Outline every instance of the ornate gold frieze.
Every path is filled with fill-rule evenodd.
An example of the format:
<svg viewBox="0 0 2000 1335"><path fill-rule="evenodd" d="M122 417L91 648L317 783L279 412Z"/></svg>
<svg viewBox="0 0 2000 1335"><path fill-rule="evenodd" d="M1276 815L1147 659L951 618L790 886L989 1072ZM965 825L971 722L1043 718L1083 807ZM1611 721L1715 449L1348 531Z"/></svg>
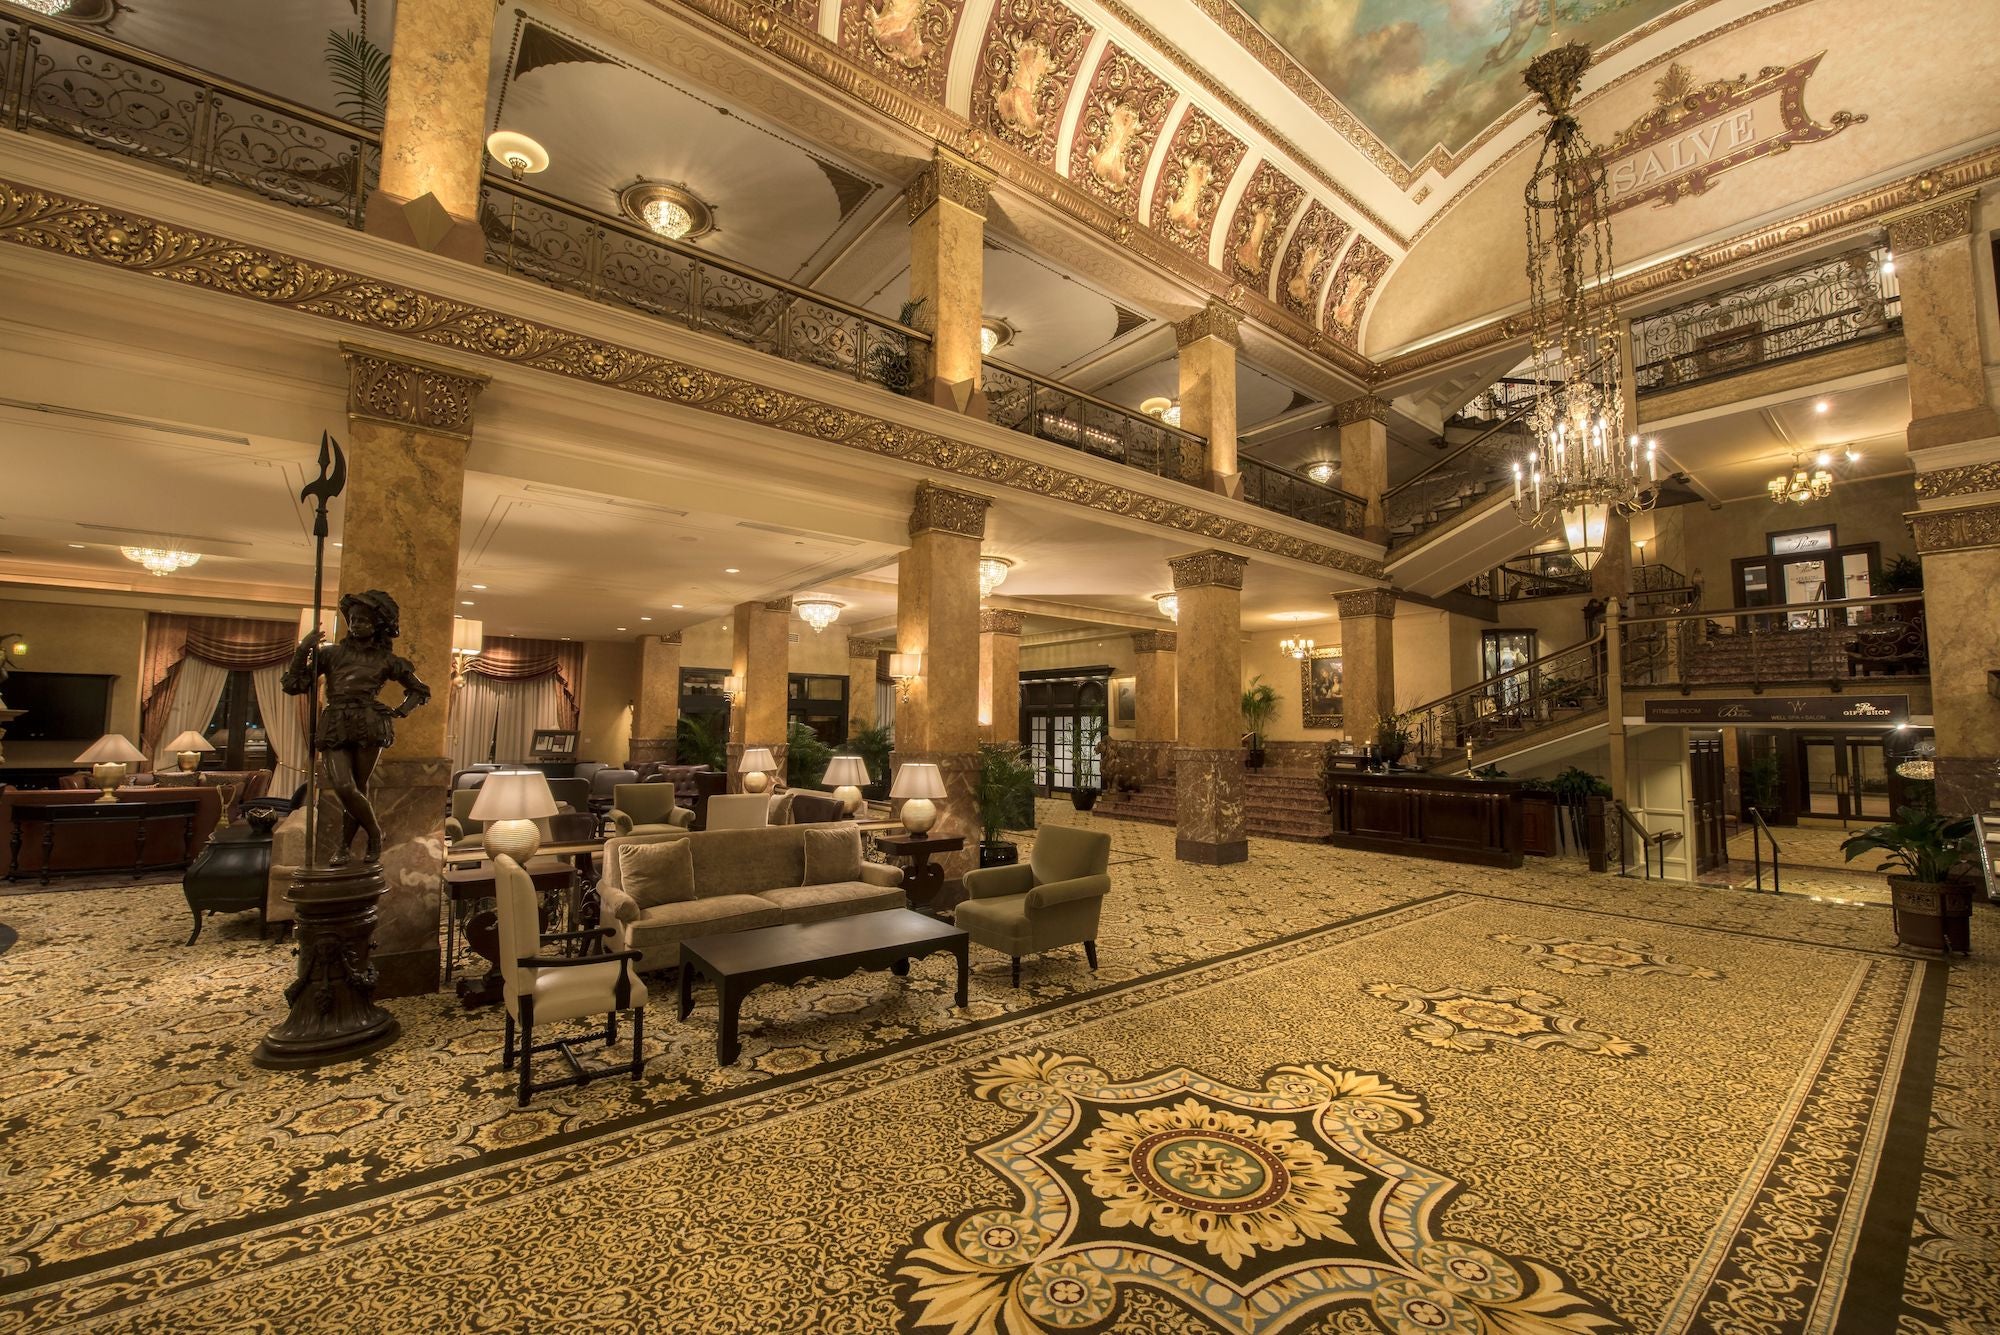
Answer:
<svg viewBox="0 0 2000 1335"><path fill-rule="evenodd" d="M1963 190L1915 208L1892 215L1887 221L1891 251L1900 257L1928 247L1971 236L1973 230L1973 207L1978 190Z"/></svg>
<svg viewBox="0 0 2000 1335"><path fill-rule="evenodd" d="M2000 503L1934 511L1919 511L1909 517L1918 555L2000 547Z"/></svg>
<svg viewBox="0 0 2000 1335"><path fill-rule="evenodd" d="M1393 590L1378 588L1347 592L1335 596L1338 614L1342 619L1366 617L1394 617L1397 598Z"/></svg>
<svg viewBox="0 0 2000 1335"><path fill-rule="evenodd" d="M1177 633L1169 631L1141 631L1132 636L1133 651L1138 654L1161 653L1177 653Z"/></svg>
<svg viewBox="0 0 2000 1335"><path fill-rule="evenodd" d="M1313 200L1291 239L1278 276L1276 299L1284 309L1309 327L1315 327L1326 280L1352 229L1320 201Z"/></svg>
<svg viewBox="0 0 2000 1335"><path fill-rule="evenodd" d="M985 496L923 481L917 488L913 510L909 522L909 531L912 536L927 532L944 532L976 539L984 537L986 511L992 502Z"/></svg>
<svg viewBox="0 0 2000 1335"><path fill-rule="evenodd" d="M907 196L909 218L914 221L941 199L985 218L989 208L992 176L940 147L932 160L910 185Z"/></svg>
<svg viewBox="0 0 2000 1335"><path fill-rule="evenodd" d="M1177 346L1185 347L1203 338L1215 338L1240 349L1242 345L1239 329L1242 316L1240 312L1221 302L1210 300L1202 310L1174 323L1174 329Z"/></svg>
<svg viewBox="0 0 2000 1335"><path fill-rule="evenodd" d="M882 651L889 646L884 642L879 640L850 637L847 642L848 657L852 660L875 660Z"/></svg>
<svg viewBox="0 0 2000 1335"><path fill-rule="evenodd" d="M1154 144L1176 99L1173 88L1130 53L1115 45L1106 45L1087 86L1074 134L1069 179L1119 217L1137 218L1139 190Z"/></svg>
<svg viewBox="0 0 2000 1335"><path fill-rule="evenodd" d="M318 316L346 326L520 365L731 418L985 484L1028 493L1267 554L1379 579L1384 571L1379 560L1109 482L646 352L393 283L6 181L0 181L0 241Z"/></svg>
<svg viewBox="0 0 2000 1335"><path fill-rule="evenodd" d="M1175 591L1205 587L1217 587L1242 590L1246 559L1232 553L1209 549L1168 558Z"/></svg>
<svg viewBox="0 0 2000 1335"><path fill-rule="evenodd" d="M1037 0L998 0L990 17L971 96L973 122L1046 167L1054 162L1058 132L1080 66L1095 30L1071 9Z"/></svg>
<svg viewBox="0 0 2000 1335"><path fill-rule="evenodd" d="M1022 612L1006 609L982 608L980 612L980 632L985 633L1019 636L1023 633L1024 616Z"/></svg>
<svg viewBox="0 0 2000 1335"><path fill-rule="evenodd" d="M839 44L874 74L934 103L943 101L952 42L964 5L947 0L841 0ZM740 21L742 16L733 13L730 18Z"/></svg>
<svg viewBox="0 0 2000 1335"><path fill-rule="evenodd" d="M680 646L683 642L683 632L678 630L662 634L655 637L660 644L666 646Z"/></svg>
<svg viewBox="0 0 2000 1335"><path fill-rule="evenodd" d="M1335 420L1339 426L1353 425L1363 421L1386 423L1391 406L1389 401L1378 397L1363 395L1343 401L1335 406L1334 413Z"/></svg>
<svg viewBox="0 0 2000 1335"><path fill-rule="evenodd" d="M793 610L793 599L790 595L762 601L762 606L764 610L772 612L788 613Z"/></svg>
<svg viewBox="0 0 2000 1335"><path fill-rule="evenodd" d="M1327 292L1325 311L1318 325L1331 338L1348 347L1358 347L1358 330L1375 290L1391 263L1390 257L1364 236L1358 236L1342 258Z"/></svg>
<svg viewBox="0 0 2000 1335"><path fill-rule="evenodd" d="M1305 196L1305 189L1268 159L1258 163L1230 222L1223 256L1224 272L1262 295L1268 291L1278 255L1278 245L1287 226Z"/></svg>
<svg viewBox="0 0 2000 1335"><path fill-rule="evenodd" d="M1941 468L1919 472L1915 480L1916 495L1923 500L2000 491L2000 461L1987 461L1968 465Z"/></svg>
<svg viewBox="0 0 2000 1335"><path fill-rule="evenodd" d="M1151 223L1153 230L1205 263L1221 198L1248 149L1244 143L1195 106L1188 106L1167 146L1153 191Z"/></svg>
<svg viewBox="0 0 2000 1335"><path fill-rule="evenodd" d="M400 354L342 342L340 350L349 370L348 414L430 432L465 437L471 434L474 402L490 377L413 359Z"/></svg>

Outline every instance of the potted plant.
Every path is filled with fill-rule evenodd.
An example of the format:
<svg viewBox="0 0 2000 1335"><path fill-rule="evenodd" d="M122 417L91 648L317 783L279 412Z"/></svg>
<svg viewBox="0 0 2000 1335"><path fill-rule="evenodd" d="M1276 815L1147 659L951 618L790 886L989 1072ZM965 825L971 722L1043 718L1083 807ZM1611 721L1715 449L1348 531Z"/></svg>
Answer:
<svg viewBox="0 0 2000 1335"><path fill-rule="evenodd" d="M683 713L679 718L676 730L676 756L681 764L702 766L720 772L727 768L724 744L705 716Z"/></svg>
<svg viewBox="0 0 2000 1335"><path fill-rule="evenodd" d="M1410 736L1411 715L1405 713L1384 715L1378 722L1376 738L1378 750L1387 767L1395 768L1407 752Z"/></svg>
<svg viewBox="0 0 2000 1335"><path fill-rule="evenodd" d="M832 749L822 742L812 728L803 722L794 721L787 727L786 782L788 786L798 788L816 788L822 781L833 753Z"/></svg>
<svg viewBox="0 0 2000 1335"><path fill-rule="evenodd" d="M845 749L863 759L871 778L871 783L864 787L864 795L874 801L887 798L893 740L891 729L884 725L860 727L853 729L846 742Z"/></svg>
<svg viewBox="0 0 2000 1335"><path fill-rule="evenodd" d="M1032 828L1035 776L1020 747L1012 743L981 743L980 766L975 796L982 832L979 848L980 867L1012 865L1018 862L1018 845L1001 839L1002 830Z"/></svg>
<svg viewBox="0 0 2000 1335"><path fill-rule="evenodd" d="M1872 590L1879 595L1917 591L1923 589L1923 573L1920 561L1906 554L1896 556L1875 578Z"/></svg>
<svg viewBox="0 0 2000 1335"><path fill-rule="evenodd" d="M1748 806L1756 809L1767 825L1781 823L1779 804L1781 777L1779 760L1774 751L1765 751L1755 757L1745 769L1744 779L1748 792Z"/></svg>
<svg viewBox="0 0 2000 1335"><path fill-rule="evenodd" d="M1571 765L1548 782L1559 809L1568 813L1567 830L1575 846L1581 848L1587 845L1587 820L1591 813L1592 799L1600 799L1598 805L1601 811L1601 799L1610 798L1611 786L1598 776Z"/></svg>
<svg viewBox="0 0 2000 1335"><path fill-rule="evenodd" d="M1888 857L1876 870L1888 874L1892 895L1892 919L1899 944L1942 951L1955 948L1969 955L1970 887L1949 881L1955 866L1976 854L1971 818L1947 818L1934 809L1907 805L1898 809L1894 820L1850 836L1841 846L1848 862L1870 851L1883 851Z"/></svg>
<svg viewBox="0 0 2000 1335"><path fill-rule="evenodd" d="M1258 769L1263 766L1265 758L1262 733L1276 712L1280 697L1273 686L1262 682L1261 674L1253 676L1241 699L1240 706L1242 718L1248 734L1246 768Z"/></svg>

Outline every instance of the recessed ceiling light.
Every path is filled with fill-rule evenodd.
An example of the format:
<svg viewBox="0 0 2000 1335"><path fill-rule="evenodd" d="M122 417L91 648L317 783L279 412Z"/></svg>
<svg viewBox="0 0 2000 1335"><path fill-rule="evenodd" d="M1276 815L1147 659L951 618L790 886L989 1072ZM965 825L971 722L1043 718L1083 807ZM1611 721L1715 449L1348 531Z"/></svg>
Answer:
<svg viewBox="0 0 2000 1335"><path fill-rule="evenodd" d="M643 616L639 619L643 622L650 622L653 618L649 616Z"/></svg>
<svg viewBox="0 0 2000 1335"><path fill-rule="evenodd" d="M344 543L340 541L336 541L331 544L336 548L344 548Z"/></svg>
<svg viewBox="0 0 2000 1335"><path fill-rule="evenodd" d="M1815 403L1815 411L1818 413L1826 413L1829 409L1829 403L1823 399Z"/></svg>
<svg viewBox="0 0 2000 1335"><path fill-rule="evenodd" d="M618 632L623 632L627 630L627 627L623 626L619 626L615 628Z"/></svg>
<svg viewBox="0 0 2000 1335"><path fill-rule="evenodd" d="M470 600L461 600L460 606L470 607L475 605L474 601Z"/></svg>
<svg viewBox="0 0 2000 1335"><path fill-rule="evenodd" d="M683 605L681 604L670 604L672 610L683 610Z"/></svg>
<svg viewBox="0 0 2000 1335"><path fill-rule="evenodd" d="M569 636L562 636L561 639L565 641L569 641L573 638Z"/></svg>
<svg viewBox="0 0 2000 1335"><path fill-rule="evenodd" d="M87 549L87 543L72 542L67 544L71 549Z"/></svg>
<svg viewBox="0 0 2000 1335"><path fill-rule="evenodd" d="M1815 460L1816 466L1825 467L1831 463L1831 454L1823 452L1816 456Z"/></svg>
<svg viewBox="0 0 2000 1335"><path fill-rule="evenodd" d="M738 568L730 567L732 568L725 568L725 573L733 575L741 573Z"/></svg>
<svg viewBox="0 0 2000 1335"><path fill-rule="evenodd" d="M485 584L473 584L469 587L476 591L484 591L489 587Z"/></svg>
<svg viewBox="0 0 2000 1335"><path fill-rule="evenodd" d="M1845 453L1846 460L1851 463L1859 461L1862 457L1861 452L1851 449Z"/></svg>

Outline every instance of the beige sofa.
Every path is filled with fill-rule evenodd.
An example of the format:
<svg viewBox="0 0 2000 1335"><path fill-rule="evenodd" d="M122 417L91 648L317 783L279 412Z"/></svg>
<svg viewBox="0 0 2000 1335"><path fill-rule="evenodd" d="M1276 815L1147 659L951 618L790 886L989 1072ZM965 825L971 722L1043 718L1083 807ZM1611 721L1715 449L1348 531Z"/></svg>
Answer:
<svg viewBox="0 0 2000 1335"><path fill-rule="evenodd" d="M599 890L600 924L617 930L611 948L642 951L641 970L656 970L677 965L682 939L791 923L806 923L907 906L899 868L863 862L859 880L804 886L804 840L809 833L835 827L821 824L642 835L610 839L605 846ZM619 849L625 844L657 842L682 838L689 844L693 865L695 898L642 908L621 886Z"/></svg>

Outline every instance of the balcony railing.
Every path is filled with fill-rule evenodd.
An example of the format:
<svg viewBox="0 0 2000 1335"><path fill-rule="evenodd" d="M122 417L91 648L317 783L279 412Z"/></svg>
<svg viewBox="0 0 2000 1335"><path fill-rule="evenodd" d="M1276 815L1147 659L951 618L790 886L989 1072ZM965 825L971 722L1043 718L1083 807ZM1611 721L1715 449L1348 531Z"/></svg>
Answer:
<svg viewBox="0 0 2000 1335"><path fill-rule="evenodd" d="M983 362L982 382L991 422L1084 453L1197 487L1207 486L1206 446L1202 437L1168 425L1150 416L989 359Z"/></svg>
<svg viewBox="0 0 2000 1335"><path fill-rule="evenodd" d="M1862 248L1747 286L1721 292L1632 323L1636 391L1642 396L1739 373L1833 347L1890 335L1901 329L1900 303L1893 271L1885 272L1886 249Z"/></svg>
<svg viewBox="0 0 2000 1335"><path fill-rule="evenodd" d="M1621 623L1622 683L1627 687L1747 686L1755 690L1774 684L1844 683L1857 678L1927 676L1929 669L1921 592L1880 597L1785 605L1772 608L1687 610L1632 618Z"/></svg>
<svg viewBox="0 0 2000 1335"><path fill-rule="evenodd" d="M1360 497L1261 460L1239 456L1238 465L1244 485L1244 500L1261 508L1324 527L1351 534L1360 534L1365 527L1366 504Z"/></svg>

